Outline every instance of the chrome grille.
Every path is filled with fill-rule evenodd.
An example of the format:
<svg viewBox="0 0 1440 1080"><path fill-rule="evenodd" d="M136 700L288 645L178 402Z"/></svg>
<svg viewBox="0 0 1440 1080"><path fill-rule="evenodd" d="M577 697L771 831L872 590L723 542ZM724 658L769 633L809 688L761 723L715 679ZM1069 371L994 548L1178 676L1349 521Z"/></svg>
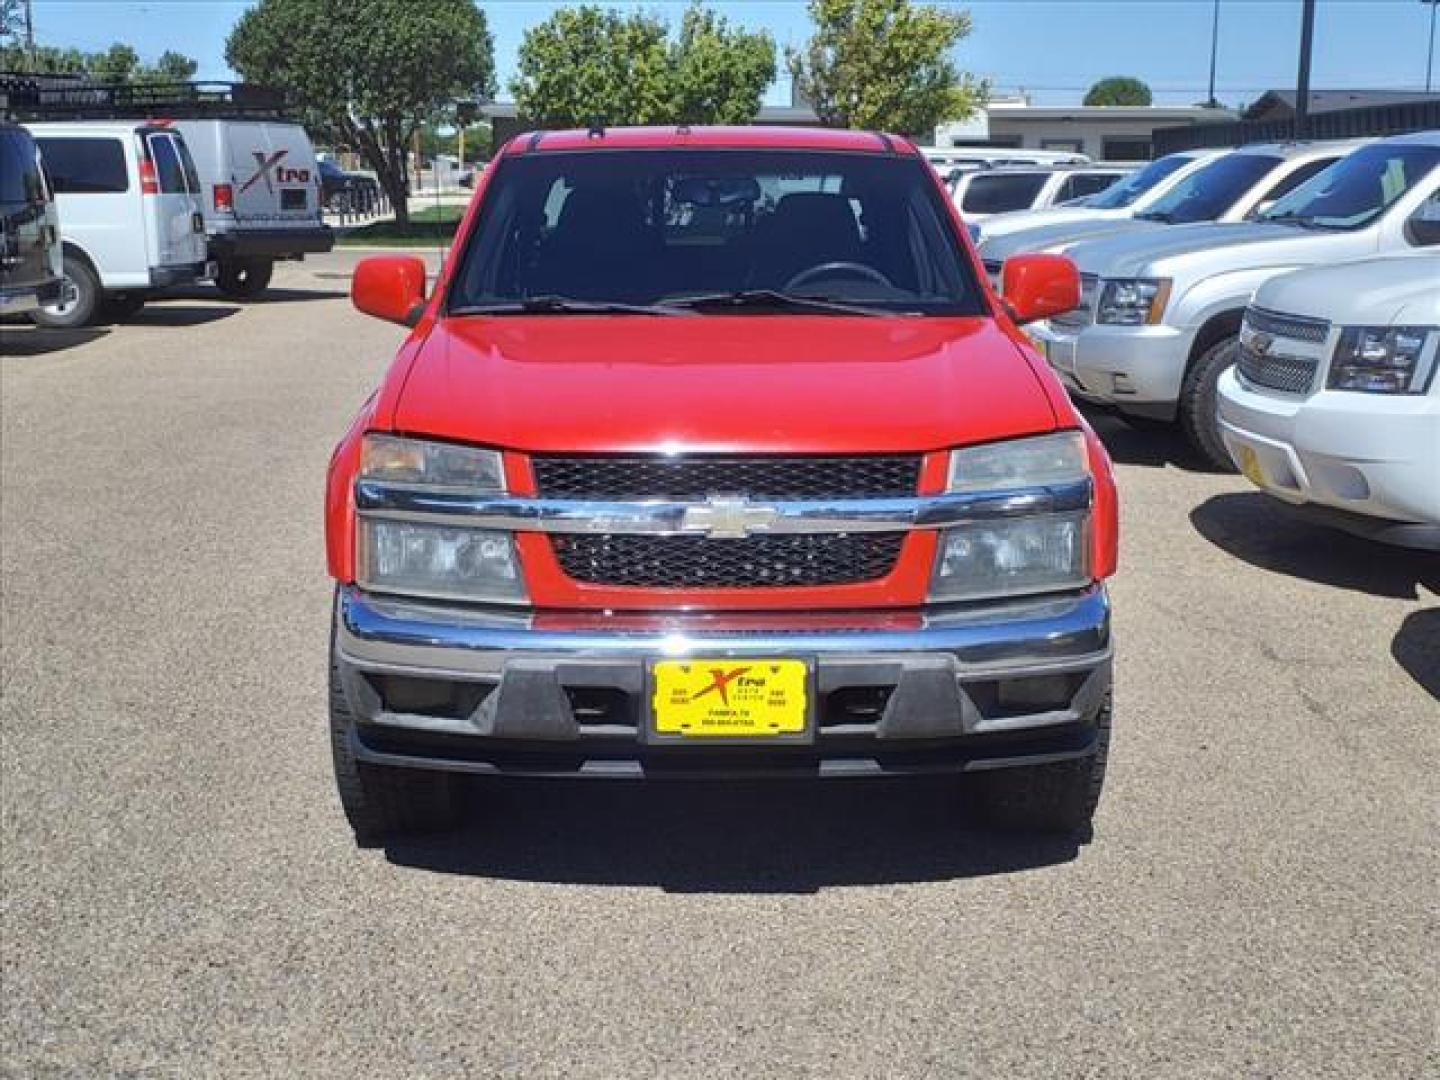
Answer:
<svg viewBox="0 0 1440 1080"><path fill-rule="evenodd" d="M904 540L905 533L761 535L740 539L713 539L689 536L601 535L553 535L553 548L562 569L571 579L585 583L647 588L740 588L828 586L866 582L885 577L893 568Z"/></svg>
<svg viewBox="0 0 1440 1080"><path fill-rule="evenodd" d="M1323 320L1281 314L1253 307L1246 311L1245 321L1253 330L1276 337L1284 337L1316 344L1323 343L1329 334L1330 324Z"/></svg>
<svg viewBox="0 0 1440 1080"><path fill-rule="evenodd" d="M674 457L609 455L581 457L537 456L531 460L540 497L562 499L703 501L712 496L731 495L757 500L868 499L912 496L917 492L921 458L914 455L847 457L772 457L749 455L702 455Z"/></svg>
<svg viewBox="0 0 1440 1080"><path fill-rule="evenodd" d="M1292 394L1305 394L1311 389L1317 365L1315 358L1271 353L1259 354L1247 344L1242 344L1239 349L1237 366L1240 373L1246 381L1252 384Z"/></svg>
<svg viewBox="0 0 1440 1080"><path fill-rule="evenodd" d="M1087 274L1081 276L1080 303L1076 308L1055 316L1050 320L1053 324L1064 327L1078 328L1090 325L1094 320L1099 282L1097 275Z"/></svg>

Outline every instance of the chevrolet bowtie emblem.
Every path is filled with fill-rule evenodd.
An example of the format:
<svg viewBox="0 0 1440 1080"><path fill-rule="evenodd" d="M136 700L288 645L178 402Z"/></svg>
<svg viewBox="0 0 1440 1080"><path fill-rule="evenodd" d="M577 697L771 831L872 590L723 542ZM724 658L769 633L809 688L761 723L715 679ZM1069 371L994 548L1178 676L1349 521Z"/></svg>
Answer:
<svg viewBox="0 0 1440 1080"><path fill-rule="evenodd" d="M745 498L712 497L703 504L685 508L680 527L682 532L703 534L710 538L744 538L756 532L764 532L779 515L776 508L752 504Z"/></svg>

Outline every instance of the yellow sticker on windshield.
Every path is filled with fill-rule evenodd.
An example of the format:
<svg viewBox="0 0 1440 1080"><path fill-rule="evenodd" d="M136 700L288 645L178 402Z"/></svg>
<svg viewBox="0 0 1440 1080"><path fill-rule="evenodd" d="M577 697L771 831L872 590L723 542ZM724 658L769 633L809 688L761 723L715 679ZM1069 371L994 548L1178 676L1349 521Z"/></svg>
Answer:
<svg viewBox="0 0 1440 1080"><path fill-rule="evenodd" d="M1392 158L1387 163L1385 171L1381 178L1382 194L1383 203L1387 206L1404 193L1407 186L1403 163L1398 159Z"/></svg>

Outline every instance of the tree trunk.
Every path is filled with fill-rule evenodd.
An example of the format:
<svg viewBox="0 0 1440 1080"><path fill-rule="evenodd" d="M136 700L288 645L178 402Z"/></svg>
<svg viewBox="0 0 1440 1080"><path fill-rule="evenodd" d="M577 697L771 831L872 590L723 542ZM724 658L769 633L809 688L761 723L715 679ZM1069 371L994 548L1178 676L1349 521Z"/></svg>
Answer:
<svg viewBox="0 0 1440 1080"><path fill-rule="evenodd" d="M391 204L397 224L404 226L409 224L410 219L408 207L408 176L404 166L404 147L397 147L387 138L383 146L381 138L369 120L365 120L355 127L355 141L362 151L367 161L375 171L379 182Z"/></svg>

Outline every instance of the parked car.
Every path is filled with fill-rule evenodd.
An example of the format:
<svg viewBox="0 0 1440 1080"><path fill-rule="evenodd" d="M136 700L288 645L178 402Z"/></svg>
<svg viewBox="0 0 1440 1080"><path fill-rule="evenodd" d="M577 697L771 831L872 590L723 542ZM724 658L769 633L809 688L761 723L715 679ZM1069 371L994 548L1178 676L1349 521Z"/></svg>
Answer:
<svg viewBox="0 0 1440 1080"><path fill-rule="evenodd" d="M174 120L194 158L199 179L210 258L217 262L215 285L227 297L244 300L256 297L268 287L276 260L302 260L306 254L330 251L334 242L333 231L322 221L316 157L304 128L297 123L274 119L205 119Z"/></svg>
<svg viewBox="0 0 1440 1080"><path fill-rule="evenodd" d="M1251 222L1192 225L1085 242L1068 252L1082 271L1082 305L1032 330L1053 367L1076 396L1116 407L1122 415L1142 423L1178 421L1187 438L1219 468L1233 467L1218 428L1214 398L1220 373L1233 364L1244 311L1256 288L1277 275L1299 268L1435 246L1437 238L1430 226L1440 194L1440 131L1388 138L1360 148L1290 192Z"/></svg>
<svg viewBox="0 0 1440 1080"><path fill-rule="evenodd" d="M212 279L216 267L208 261L198 175L182 135L170 127L135 121L96 121L36 122L28 126L40 148L59 214L63 249L61 298L31 314L38 324L54 327L85 326L103 317L124 317L138 311L155 289Z"/></svg>
<svg viewBox="0 0 1440 1080"><path fill-rule="evenodd" d="M1353 140L1344 142L1256 144L1218 155L1189 173L1134 213L1120 217L1093 217L1018 231L980 241L980 253L994 284L1004 260L1017 252L1032 251L1062 253L1087 240L1158 229L1168 225L1242 221L1252 218L1280 198L1369 140Z"/></svg>
<svg viewBox="0 0 1440 1080"><path fill-rule="evenodd" d="M976 170L958 170L952 174L950 186L952 198L967 223L981 221L992 215L1012 211L1047 207L1098 194L1132 171L1120 166L1087 165L1076 167L1012 167Z"/></svg>
<svg viewBox="0 0 1440 1080"><path fill-rule="evenodd" d="M1091 163L1092 159L1083 153L1069 151L1035 150L1020 148L994 147L921 147L918 152L936 169L943 174L948 168L970 164L979 164L986 167L998 167L1020 165L1081 165Z"/></svg>
<svg viewBox="0 0 1440 1080"><path fill-rule="evenodd" d="M321 196L324 208L333 213L372 213L379 202L379 187L374 178L362 173L345 171L329 160L321 159L318 164L321 181Z"/></svg>
<svg viewBox="0 0 1440 1080"><path fill-rule="evenodd" d="M463 774L620 777L831 776L974 772L975 794L999 817L1060 829L1084 828L1101 790L1109 732L1111 650L1105 580L1115 569L1116 497L1107 455L1017 326L1074 304L1078 282L1067 259L1012 259L1007 306L986 288L938 176L904 140L845 130L698 127L539 133L506 144L431 293L419 258L374 256L357 266L351 292L360 310L414 328L392 368L335 451L327 480L327 551L336 586L330 698L333 757L342 805L361 840L454 821Z"/></svg>
<svg viewBox="0 0 1440 1080"><path fill-rule="evenodd" d="M24 127L0 121L0 316L29 314L44 304L58 301L61 291L62 254L57 214L35 141Z"/></svg>
<svg viewBox="0 0 1440 1080"><path fill-rule="evenodd" d="M1431 199L1410 227L1438 246L1427 252L1310 268L1274 278L1259 287L1242 325L1236 365L1223 373L1218 384L1220 429L1224 444L1243 473L1261 489L1327 523L1388 542L1440 551L1440 316L1440 203Z"/></svg>
<svg viewBox="0 0 1440 1080"><path fill-rule="evenodd" d="M1170 154L1144 165L1084 203L1033 210L1022 210L993 215L980 222L972 232L978 242L999 238L1021 230L1080 221L1124 218L1143 210L1204 164L1222 155L1224 150L1192 150Z"/></svg>

